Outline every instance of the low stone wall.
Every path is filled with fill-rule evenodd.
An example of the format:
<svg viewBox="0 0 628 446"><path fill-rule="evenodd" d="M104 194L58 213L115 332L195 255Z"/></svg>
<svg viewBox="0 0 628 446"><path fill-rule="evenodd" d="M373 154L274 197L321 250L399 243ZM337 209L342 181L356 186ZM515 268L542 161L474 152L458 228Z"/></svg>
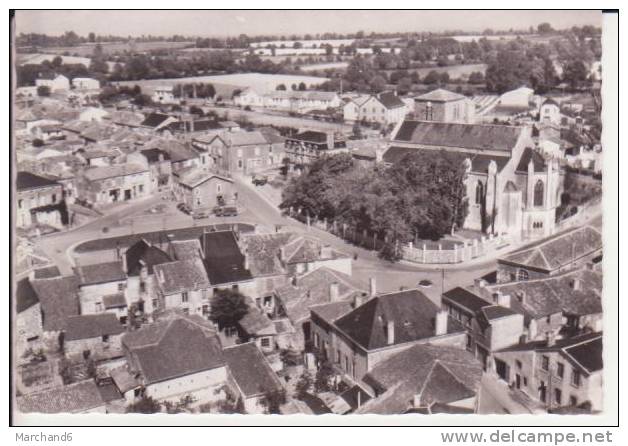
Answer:
<svg viewBox="0 0 628 446"><path fill-rule="evenodd" d="M447 264L460 263L474 259L491 253L509 243L508 238L503 235L498 236L488 235L474 240L454 245L453 249L437 249L429 248L425 245L420 246L416 246L411 242L404 246L402 255L403 259L408 261L425 264Z"/></svg>

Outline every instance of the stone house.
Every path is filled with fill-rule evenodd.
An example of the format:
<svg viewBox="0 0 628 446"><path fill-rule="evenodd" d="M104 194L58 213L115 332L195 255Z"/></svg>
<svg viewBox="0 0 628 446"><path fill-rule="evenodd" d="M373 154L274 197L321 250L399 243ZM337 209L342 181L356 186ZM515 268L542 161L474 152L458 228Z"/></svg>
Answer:
<svg viewBox="0 0 628 446"><path fill-rule="evenodd" d="M470 99L463 95L442 89L437 89L414 98L414 109L413 111L415 119L427 121L433 121L463 123L471 124L475 123L475 103Z"/></svg>
<svg viewBox="0 0 628 446"><path fill-rule="evenodd" d="M210 210L216 206L227 203L233 203L237 197L237 193L232 179L196 168L186 169L175 174L174 193L178 202L185 203L188 209L194 212L197 211Z"/></svg>
<svg viewBox="0 0 628 446"><path fill-rule="evenodd" d="M81 359L92 358L96 360L109 359L122 356L121 343L121 339L125 329L116 316L110 313L103 313L99 314L71 316L67 318L63 339L63 345L64 351L67 357L75 359Z"/></svg>
<svg viewBox="0 0 628 446"><path fill-rule="evenodd" d="M96 205L101 205L123 201L129 201L149 196L151 183L150 170L142 166L133 164L118 164L116 165L106 166L91 168L84 171L82 180L83 186L79 188L82 198Z"/></svg>
<svg viewBox="0 0 628 446"><path fill-rule="evenodd" d="M125 294L127 278L122 261L114 261L112 262L100 263L88 265L78 265L75 269L75 273L79 281L79 290L80 314L84 315L95 314L110 311L116 312L117 306L107 308L110 300L115 301L121 300L112 297Z"/></svg>
<svg viewBox="0 0 628 446"><path fill-rule="evenodd" d="M67 222L67 209L63 203L63 187L59 182L25 171L17 172L16 183L16 227L26 227L36 224L46 224L59 229L63 227Z"/></svg>

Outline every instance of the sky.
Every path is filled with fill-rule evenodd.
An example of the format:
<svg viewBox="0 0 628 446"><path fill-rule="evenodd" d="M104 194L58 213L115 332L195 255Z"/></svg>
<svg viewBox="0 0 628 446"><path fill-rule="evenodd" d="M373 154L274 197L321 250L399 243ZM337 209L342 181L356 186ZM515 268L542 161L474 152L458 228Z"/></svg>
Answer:
<svg viewBox="0 0 628 446"><path fill-rule="evenodd" d="M282 35L331 32L346 33L362 30L366 32L391 32L400 31L435 32L448 30L481 31L487 28L506 30L511 29L526 29L547 21L556 29L587 25L601 26L601 15L599 11L506 11L389 11L324 11L293 10L289 11L256 11L252 10L206 11L181 10L173 11L96 11L78 10L49 11L38 10L34 11L17 11L16 16L16 30L18 34L34 32L57 36L67 31L73 31L85 37L90 31L97 34L126 36L157 35L167 36L176 34L188 36L216 37L235 36L243 33L249 36L271 34Z"/></svg>

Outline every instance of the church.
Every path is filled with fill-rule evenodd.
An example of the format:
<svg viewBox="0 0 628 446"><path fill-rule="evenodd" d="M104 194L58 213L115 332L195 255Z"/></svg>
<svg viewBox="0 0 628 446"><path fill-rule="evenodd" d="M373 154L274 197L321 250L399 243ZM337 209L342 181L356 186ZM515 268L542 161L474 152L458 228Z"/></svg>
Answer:
<svg viewBox="0 0 628 446"><path fill-rule="evenodd" d="M468 206L468 213L463 228L481 231L490 234L507 234L515 240L531 239L551 235L555 229L556 208L560 205L563 189L564 175L557 160L542 155L532 135L532 127L519 127L503 125L486 125L428 121L406 120L393 131L390 146L383 155L383 163L393 164L400 161L405 155L415 150L446 151L462 154L467 171L466 183Z"/></svg>

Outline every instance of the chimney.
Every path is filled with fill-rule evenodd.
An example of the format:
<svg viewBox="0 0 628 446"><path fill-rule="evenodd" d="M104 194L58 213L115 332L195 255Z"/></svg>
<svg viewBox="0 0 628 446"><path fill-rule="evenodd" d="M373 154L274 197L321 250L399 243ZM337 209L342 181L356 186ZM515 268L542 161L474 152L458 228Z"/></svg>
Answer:
<svg viewBox="0 0 628 446"><path fill-rule="evenodd" d="M165 281L165 276L164 278L163 270L159 269L157 269L157 273L159 281L162 283Z"/></svg>
<svg viewBox="0 0 628 446"><path fill-rule="evenodd" d="M580 291L581 289L581 279L578 277L577 277L573 279L571 285L573 290L576 291Z"/></svg>
<svg viewBox="0 0 628 446"><path fill-rule="evenodd" d="M394 321L388 321L386 325L387 327L387 344L390 345L394 344L395 340L395 332Z"/></svg>
<svg viewBox="0 0 628 446"><path fill-rule="evenodd" d="M331 246L327 245L320 247L320 258L323 259L330 259L332 256L332 250Z"/></svg>
<svg viewBox="0 0 628 446"><path fill-rule="evenodd" d="M286 258L285 246L281 246L279 252L279 259L281 262L285 262Z"/></svg>
<svg viewBox="0 0 628 446"><path fill-rule="evenodd" d="M363 299L362 295L356 294L354 298L353 307L354 308L356 308L362 305Z"/></svg>
<svg viewBox="0 0 628 446"><path fill-rule="evenodd" d="M31 269L29 272L28 277L30 282L34 281L35 279L35 269Z"/></svg>
<svg viewBox="0 0 628 446"><path fill-rule="evenodd" d="M375 160L378 164L379 163L383 161L383 156L385 149L381 147L377 147L375 150Z"/></svg>
<svg viewBox="0 0 628 446"><path fill-rule="evenodd" d="M377 293L376 284L376 278L374 277L370 277L369 280L369 295L370 297L374 297Z"/></svg>
<svg viewBox="0 0 628 446"><path fill-rule="evenodd" d="M339 284L336 282L334 282L329 285L329 297L331 302L335 302L339 300Z"/></svg>
<svg viewBox="0 0 628 446"><path fill-rule="evenodd" d="M552 331L548 331L546 334L547 347L553 347L555 343L555 333Z"/></svg>
<svg viewBox="0 0 628 446"><path fill-rule="evenodd" d="M243 263L244 267L245 270L249 270L249 258L248 253L245 252L244 255Z"/></svg>
<svg viewBox="0 0 628 446"><path fill-rule="evenodd" d="M128 272L128 269L126 252L121 256L122 264L122 268L125 274Z"/></svg>
<svg viewBox="0 0 628 446"><path fill-rule="evenodd" d="M508 294L504 294L500 291L498 291L497 294L497 304L500 306L510 308L511 302L511 296Z"/></svg>
<svg viewBox="0 0 628 446"><path fill-rule="evenodd" d="M445 335L447 332L448 312L444 310L440 310L436 313L435 320L435 335L438 336Z"/></svg>
<svg viewBox="0 0 628 446"><path fill-rule="evenodd" d="M475 279L475 285L479 288L485 288L487 284L487 281L483 279Z"/></svg>

